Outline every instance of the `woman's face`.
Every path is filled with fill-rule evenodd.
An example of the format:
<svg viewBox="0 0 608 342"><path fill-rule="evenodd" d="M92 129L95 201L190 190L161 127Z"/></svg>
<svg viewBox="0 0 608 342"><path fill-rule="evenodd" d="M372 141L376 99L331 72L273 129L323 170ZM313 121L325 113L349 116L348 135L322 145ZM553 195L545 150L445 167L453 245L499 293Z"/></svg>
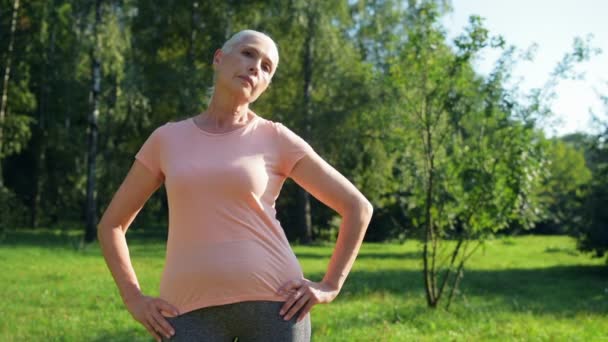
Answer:
<svg viewBox="0 0 608 342"><path fill-rule="evenodd" d="M278 61L278 52L276 46L273 41L264 36L251 34L245 36L239 41L227 52L220 50L216 51L214 58L214 66L216 70L216 92L227 92L233 96L241 97L249 103L253 102L265 91L269 84L276 69Z"/></svg>

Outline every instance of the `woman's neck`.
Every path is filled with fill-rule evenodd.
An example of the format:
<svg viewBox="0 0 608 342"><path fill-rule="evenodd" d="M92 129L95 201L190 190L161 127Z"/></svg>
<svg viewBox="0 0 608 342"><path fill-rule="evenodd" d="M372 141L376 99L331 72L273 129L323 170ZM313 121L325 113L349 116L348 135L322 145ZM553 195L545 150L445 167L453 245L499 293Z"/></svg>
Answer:
<svg viewBox="0 0 608 342"><path fill-rule="evenodd" d="M222 129L224 128L228 129L244 125L251 119L248 103L240 103L231 99L224 98L214 95L212 98L206 111L201 114L202 117L200 122L206 126L218 129Z"/></svg>

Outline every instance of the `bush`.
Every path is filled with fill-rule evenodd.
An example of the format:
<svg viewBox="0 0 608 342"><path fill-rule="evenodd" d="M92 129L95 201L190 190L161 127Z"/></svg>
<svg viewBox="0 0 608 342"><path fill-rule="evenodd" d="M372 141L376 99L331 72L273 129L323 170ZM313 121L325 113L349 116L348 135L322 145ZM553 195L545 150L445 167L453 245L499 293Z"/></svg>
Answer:
<svg viewBox="0 0 608 342"><path fill-rule="evenodd" d="M5 233L9 228L18 226L23 224L24 220L24 207L17 197L14 192L4 186L0 186L0 240L3 238Z"/></svg>
<svg viewBox="0 0 608 342"><path fill-rule="evenodd" d="M606 210L608 203L608 181L598 179L591 187L589 194L586 200L586 224L579 228L578 235L578 248L583 251L593 252L596 257L603 257L608 250L608 211ZM608 176L608 171L605 175Z"/></svg>

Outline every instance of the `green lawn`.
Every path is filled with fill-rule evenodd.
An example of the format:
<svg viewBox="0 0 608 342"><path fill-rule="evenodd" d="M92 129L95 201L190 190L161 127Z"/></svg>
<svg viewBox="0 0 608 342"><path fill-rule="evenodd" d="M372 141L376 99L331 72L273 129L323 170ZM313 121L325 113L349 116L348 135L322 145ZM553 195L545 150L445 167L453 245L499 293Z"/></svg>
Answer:
<svg viewBox="0 0 608 342"><path fill-rule="evenodd" d="M405 244L365 244L341 294L333 304L316 306L312 313L313 341L477 341L481 340L512 341L608 341L608 268L603 261L576 252L574 241L566 237L523 237L492 240L471 259L461 285L461 293L450 311L427 309L424 301L418 243L412 241ZM151 341L144 329L137 324L123 307L114 284L96 245L80 250L75 248L77 238L65 233L47 231L42 233L9 233L0 246L0 264L3 270L0 274L0 341ZM150 294L156 294L164 256L164 243L158 239L131 238L130 242L132 258L143 288ZM296 246L295 250L309 280L318 280L322 277L332 247L308 247Z"/></svg>

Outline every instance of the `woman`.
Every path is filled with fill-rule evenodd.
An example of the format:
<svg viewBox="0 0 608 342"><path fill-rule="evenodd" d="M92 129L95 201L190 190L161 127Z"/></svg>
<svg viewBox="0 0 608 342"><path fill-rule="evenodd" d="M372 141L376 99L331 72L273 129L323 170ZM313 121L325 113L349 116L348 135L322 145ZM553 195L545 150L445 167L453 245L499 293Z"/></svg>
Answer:
<svg viewBox="0 0 608 342"><path fill-rule="evenodd" d="M178 341L223 341L238 338L244 341L308 341L310 337L310 310L315 304L331 302L339 293L356 257L372 214L372 207L362 194L344 177L329 165L303 140L283 125L258 117L249 107L268 87L279 61L278 50L272 39L260 32L246 30L238 33L214 53L213 64L215 71L214 91L207 110L192 118L163 125L155 130L141 148L129 172L108 206L98 226L98 235L104 256L128 311L158 340L165 338ZM286 177L290 177L307 191L340 214L343 220L336 245L323 280L317 283L305 279L275 214L274 203ZM169 229L165 264L158 298L143 295L131 264L125 234L130 224L149 197L163 182L166 187L169 206Z"/></svg>

